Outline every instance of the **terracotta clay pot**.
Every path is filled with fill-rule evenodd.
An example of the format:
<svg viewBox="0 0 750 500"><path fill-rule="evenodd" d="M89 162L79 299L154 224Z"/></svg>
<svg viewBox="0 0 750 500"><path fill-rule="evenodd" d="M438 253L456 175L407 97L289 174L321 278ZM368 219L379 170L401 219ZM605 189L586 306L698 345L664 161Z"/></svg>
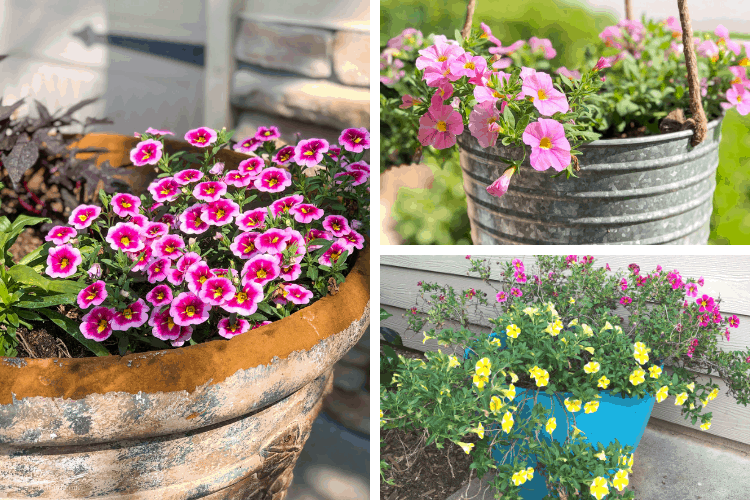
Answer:
<svg viewBox="0 0 750 500"><path fill-rule="evenodd" d="M331 383L331 367L359 340L369 323L369 250L361 251L355 264L337 294L322 299L284 319L233 338L170 350L100 358L0 359L0 498L37 498L220 499L284 499L297 458Z"/></svg>

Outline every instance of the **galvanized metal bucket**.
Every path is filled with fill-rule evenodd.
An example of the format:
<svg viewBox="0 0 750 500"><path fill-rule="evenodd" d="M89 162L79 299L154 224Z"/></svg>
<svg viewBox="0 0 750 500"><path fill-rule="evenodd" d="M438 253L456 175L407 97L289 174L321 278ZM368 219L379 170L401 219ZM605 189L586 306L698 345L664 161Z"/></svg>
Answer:
<svg viewBox="0 0 750 500"><path fill-rule="evenodd" d="M487 193L486 188L502 174L508 166L496 157L521 159L521 149L497 146L483 149L467 131L458 137L459 149L473 242L479 244L707 244L720 140L721 118L708 123L708 134L704 142L695 147L690 146L691 130L640 138L600 140L581 147L579 177L567 180L563 177L551 178L554 171L539 172L531 168L527 158L519 172L513 178L507 193L499 198Z"/></svg>

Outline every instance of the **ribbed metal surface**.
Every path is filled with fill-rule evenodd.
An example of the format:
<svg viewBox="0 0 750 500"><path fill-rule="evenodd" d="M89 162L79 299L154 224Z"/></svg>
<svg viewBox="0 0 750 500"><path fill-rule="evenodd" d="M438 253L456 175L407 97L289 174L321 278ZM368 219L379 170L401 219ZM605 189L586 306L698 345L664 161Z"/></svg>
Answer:
<svg viewBox="0 0 750 500"><path fill-rule="evenodd" d="M520 160L522 151L498 146L483 150L468 132L459 137L460 158L474 244L707 244L720 138L721 119L709 122L707 139L695 148L690 146L691 130L640 138L595 141L581 148L579 177L567 180L563 177L552 179L553 169L538 173L527 161L512 180L508 192L500 198L489 195L485 190L508 166L497 160L497 155Z"/></svg>

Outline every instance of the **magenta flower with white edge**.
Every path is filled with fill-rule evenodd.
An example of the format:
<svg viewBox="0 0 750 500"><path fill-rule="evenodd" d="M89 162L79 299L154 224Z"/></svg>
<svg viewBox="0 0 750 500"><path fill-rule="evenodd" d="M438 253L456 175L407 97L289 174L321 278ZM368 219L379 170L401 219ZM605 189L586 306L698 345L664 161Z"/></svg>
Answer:
<svg viewBox="0 0 750 500"><path fill-rule="evenodd" d="M277 260L274 256L260 255L250 259L244 266L242 272L242 284L244 285L251 281L263 285L277 278L280 273L280 269Z"/></svg>
<svg viewBox="0 0 750 500"><path fill-rule="evenodd" d="M300 223L308 224L314 220L319 220L324 214L323 210L311 204L300 204L290 208L289 213L293 215L295 220Z"/></svg>
<svg viewBox="0 0 750 500"><path fill-rule="evenodd" d="M142 235L146 238L150 240L155 240L167 234L169 229L168 225L164 223L160 222L147 222L145 226L142 229Z"/></svg>
<svg viewBox="0 0 750 500"><path fill-rule="evenodd" d="M89 227L100 214L101 212L101 208L93 205L78 205L72 212L69 218L68 223L77 229L81 230Z"/></svg>
<svg viewBox="0 0 750 500"><path fill-rule="evenodd" d="M127 252L137 252L144 249L145 245L141 233L142 229L131 222L120 222L109 228L108 232L105 239L114 251L121 250Z"/></svg>
<svg viewBox="0 0 750 500"><path fill-rule="evenodd" d="M215 277L206 263L200 261L193 264L185 270L185 280L188 284L188 288L192 293L197 294L200 290L206 281L214 277Z"/></svg>
<svg viewBox="0 0 750 500"><path fill-rule="evenodd" d="M322 247L322 245L309 245L309 242L318 239L332 240L333 236L326 231L322 231L317 229L311 229L305 237L305 241L308 245L307 244L307 248L310 252L318 249Z"/></svg>
<svg viewBox="0 0 750 500"><path fill-rule="evenodd" d="M205 232L210 226L202 218L202 213L208 208L203 204L194 204L184 211L179 217L180 224L179 225L179 229L186 234L200 234Z"/></svg>
<svg viewBox="0 0 750 500"><path fill-rule="evenodd" d="M266 208L258 208L244 213L236 217L236 225L244 231L247 231L255 229L261 229L265 228L265 219L268 213Z"/></svg>
<svg viewBox="0 0 750 500"><path fill-rule="evenodd" d="M278 217L280 214L289 213L291 208L301 203L305 200L302 195L292 195L280 199L276 201L271 204L271 212L274 218Z"/></svg>
<svg viewBox="0 0 750 500"><path fill-rule="evenodd" d="M262 158L258 157L253 157L242 161L238 164L238 169L241 174L250 176L253 179L257 178L266 166Z"/></svg>
<svg viewBox="0 0 750 500"><path fill-rule="evenodd" d="M183 292L177 296L170 306L169 313L175 323L181 326L195 325L204 323L209 317L210 305L206 304L197 296L193 293L189 293Z"/></svg>
<svg viewBox="0 0 750 500"><path fill-rule="evenodd" d="M320 163L323 159L323 154L329 150L329 143L324 139L310 139L301 141L295 146L294 160L299 166L313 167Z"/></svg>
<svg viewBox="0 0 750 500"><path fill-rule="evenodd" d="M161 282L167 279L168 272L171 266L171 261L166 258L159 258L150 263L147 269L148 282L153 284L154 283Z"/></svg>
<svg viewBox="0 0 750 500"><path fill-rule="evenodd" d="M347 253L346 247L342 244L336 241L331 246L318 260L319 264L329 266L333 266L346 251Z"/></svg>
<svg viewBox="0 0 750 500"><path fill-rule="evenodd" d="M218 324L218 332L220 336L228 339L240 334L245 333L251 329L250 323L246 320L240 318L236 318L234 323L230 323L230 318L222 318Z"/></svg>
<svg viewBox="0 0 750 500"><path fill-rule="evenodd" d="M244 175L237 170L231 170L225 174L222 180L228 185L236 187L246 187L253 183L254 179L249 175Z"/></svg>
<svg viewBox="0 0 750 500"><path fill-rule="evenodd" d="M157 338L164 341L169 340L175 340L179 338L184 329L188 329L192 331L191 327L182 327L176 324L170 314L170 309L166 308L164 311L160 311L156 307L152 312L147 324L152 327L152 334Z"/></svg>
<svg viewBox="0 0 750 500"><path fill-rule="evenodd" d="M275 193L282 192L288 187L292 185L291 174L285 170L276 168L269 168L264 170L254 182L254 186L259 190L264 192Z"/></svg>
<svg viewBox="0 0 750 500"><path fill-rule="evenodd" d="M210 225L217 226L222 226L230 223L233 221L235 216L239 214L239 205L231 200L222 198L208 203L207 202L205 210L200 214L203 221Z"/></svg>
<svg viewBox="0 0 750 500"><path fill-rule="evenodd" d="M216 201L227 192L227 186L224 182L218 181L208 181L206 182L202 182L196 185L193 190L192 193L195 198L201 201L208 202Z"/></svg>
<svg viewBox="0 0 750 500"><path fill-rule="evenodd" d="M551 116L558 112L565 113L570 109L565 94L555 89L552 83L551 77L547 74L542 72L538 72L523 79L522 90L524 96L531 100L540 114L547 116Z"/></svg>
<svg viewBox="0 0 750 500"><path fill-rule="evenodd" d="M369 165L363 161L357 162L345 165L344 167L346 171L360 171L369 174L371 170Z"/></svg>
<svg viewBox="0 0 750 500"><path fill-rule="evenodd" d="M188 252L178 259L176 264L176 268L182 271L186 271L189 267L198 262L202 260L199 254L195 252Z"/></svg>
<svg viewBox="0 0 750 500"><path fill-rule="evenodd" d="M306 244L304 236L298 231L293 229L290 227L286 227L284 230L287 240L287 248L291 247L296 244L296 250L294 256L295 261L298 263L302 261L303 257L307 252Z"/></svg>
<svg viewBox="0 0 750 500"><path fill-rule="evenodd" d="M345 150L356 153L360 153L370 148L370 136L369 131L364 127L359 128L350 128L343 130L339 138L339 143L343 146Z"/></svg>
<svg viewBox="0 0 750 500"><path fill-rule="evenodd" d="M130 269L133 271L141 271L147 268L149 263L151 259L152 252L152 248L150 246L146 246L142 251L138 252L127 252L128 257L133 261L137 261L135 265Z"/></svg>
<svg viewBox="0 0 750 500"><path fill-rule="evenodd" d="M252 153L256 150L262 145L263 141L260 140L254 137L248 137L233 146L233 150L241 153L248 154Z"/></svg>
<svg viewBox="0 0 750 500"><path fill-rule="evenodd" d="M202 179L204 175L200 170L192 169L187 169L176 173L174 177L175 182L179 185L184 186Z"/></svg>
<svg viewBox="0 0 750 500"><path fill-rule="evenodd" d="M82 264L82 258L79 250L68 243L58 247L50 248L48 252L46 274L54 278L66 278L71 276L76 273L78 265Z"/></svg>
<svg viewBox="0 0 750 500"><path fill-rule="evenodd" d="M293 159L295 150L295 146L285 146L277 152L273 159L273 162L280 165L285 165L289 163Z"/></svg>
<svg viewBox="0 0 750 500"><path fill-rule="evenodd" d="M494 146L497 140L500 128L499 124L500 112L493 101L484 101L476 105L472 111L469 118L469 129L472 136L476 138L482 148Z"/></svg>
<svg viewBox="0 0 750 500"><path fill-rule="evenodd" d="M51 242L57 245L63 245L69 241L77 235L77 231L71 227L63 226L54 226L47 234L45 237L45 241Z"/></svg>
<svg viewBox="0 0 750 500"><path fill-rule="evenodd" d="M162 284L158 285L146 294L146 300L154 306L159 307L171 303L173 299L173 294L171 289L168 285Z"/></svg>
<svg viewBox="0 0 750 500"><path fill-rule="evenodd" d="M254 314L257 310L257 305L263 300L264 296L263 286L253 281L248 281L243 284L242 289L238 290L233 297L229 299L220 307L227 312L248 316Z"/></svg>
<svg viewBox="0 0 750 500"><path fill-rule="evenodd" d="M180 347L184 345L184 343L190 340L192 336L193 328L190 326L182 326L180 329L180 334L178 338L174 340L170 340L170 344L174 347Z"/></svg>
<svg viewBox="0 0 750 500"><path fill-rule="evenodd" d="M261 253L256 247L254 242L259 235L259 233L251 232L243 232L236 236L230 245L230 249L234 255L242 259L249 259Z"/></svg>
<svg viewBox="0 0 750 500"><path fill-rule="evenodd" d="M351 229L346 218L342 216L338 215L328 215L324 220L322 224L325 229L330 232L333 236L338 237L342 237L349 233Z"/></svg>
<svg viewBox="0 0 750 500"><path fill-rule="evenodd" d="M102 304L108 296L105 284L103 281L96 281L79 292L77 296L77 304L82 309L86 309L91 306L98 306Z"/></svg>
<svg viewBox="0 0 750 500"><path fill-rule="evenodd" d="M526 128L522 136L523 142L531 147L530 162L534 170L543 171L550 167L559 172L563 170L571 163L570 146L563 127L560 123L552 119L539 118L537 122L530 123Z"/></svg>
<svg viewBox="0 0 750 500"><path fill-rule="evenodd" d="M364 237L352 229L349 233L339 239L340 242L345 245L348 251L352 251L354 248L359 249L363 249L364 243Z"/></svg>
<svg viewBox="0 0 750 500"><path fill-rule="evenodd" d="M509 187L510 181L512 176L515 172L515 169L511 167L511 168L506 169L504 173L495 181L489 186L486 189L489 194L494 196L499 197L503 196L507 191Z"/></svg>
<svg viewBox="0 0 750 500"><path fill-rule="evenodd" d="M290 263L286 265L280 265L280 273L279 278L280 278L286 281L294 281L298 279L301 275L301 268L300 264L296 263Z"/></svg>
<svg viewBox="0 0 750 500"><path fill-rule="evenodd" d="M255 138L263 142L271 141L279 138L281 135L277 127L273 126L265 127L260 126L256 132Z"/></svg>
<svg viewBox="0 0 750 500"><path fill-rule="evenodd" d="M281 253L287 246L288 236L283 230L274 228L267 231L261 234L255 239L254 243L259 252L264 253L272 254L272 255Z"/></svg>
<svg viewBox="0 0 750 500"><path fill-rule="evenodd" d="M158 179L151 183L148 188L149 192L151 193L154 200L161 203L174 201L181 193L180 185L174 181L174 179L170 177L164 177L166 178Z"/></svg>
<svg viewBox="0 0 750 500"><path fill-rule="evenodd" d="M452 106L437 104L429 106L427 113L421 117L419 121L420 125L418 136L420 143L424 146L430 145L438 149L445 149L453 146L456 142L456 136L462 133L464 129L463 119L460 113L454 110Z"/></svg>
<svg viewBox="0 0 750 500"><path fill-rule="evenodd" d="M146 228L149 222L149 219L145 216L140 214L136 214L138 215L131 216L130 221L129 221L142 229ZM153 206L152 209L154 209Z"/></svg>
<svg viewBox="0 0 750 500"><path fill-rule="evenodd" d="M107 307L100 306L93 309L83 316L81 325L78 327L84 337L91 340L102 341L106 340L111 334L113 329L111 323L115 313Z"/></svg>
<svg viewBox="0 0 750 500"><path fill-rule="evenodd" d="M367 181L369 177L369 173L359 170L348 171L340 172L334 175L335 179L343 177L347 177L351 178L351 186L355 186L363 184ZM347 180L347 179L336 180L336 184L341 184Z"/></svg>
<svg viewBox="0 0 750 500"><path fill-rule="evenodd" d="M190 130L185 134L184 139L194 146L204 148L202 147L207 147L213 144L217 141L217 134L215 130L207 127L201 127L199 128Z"/></svg>
<svg viewBox="0 0 750 500"><path fill-rule="evenodd" d="M313 294L311 291L300 285L294 284L285 284L285 291L287 292L285 296L286 299L296 305L301 305L308 304L313 296Z"/></svg>
<svg viewBox="0 0 750 500"><path fill-rule="evenodd" d="M215 277L207 280L198 292L198 297L205 303L215 306L219 306L223 304L235 294L236 290L232 283L229 279L222 277Z"/></svg>
<svg viewBox="0 0 750 500"><path fill-rule="evenodd" d="M149 318L148 313L150 309L143 299L138 299L137 301L129 305L121 311L115 311L111 324L112 329L118 331L125 331L131 328L138 328L147 322Z"/></svg>
<svg viewBox="0 0 750 500"><path fill-rule="evenodd" d="M148 139L137 144L135 148L130 151L130 159L134 166L156 165L163 155L163 145L160 141L152 139Z"/></svg>

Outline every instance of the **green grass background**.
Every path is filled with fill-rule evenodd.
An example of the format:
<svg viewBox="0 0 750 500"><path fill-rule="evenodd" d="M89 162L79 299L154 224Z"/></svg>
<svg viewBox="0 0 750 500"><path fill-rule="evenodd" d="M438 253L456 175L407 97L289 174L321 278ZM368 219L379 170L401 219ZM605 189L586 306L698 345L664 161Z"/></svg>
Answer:
<svg viewBox="0 0 750 500"><path fill-rule="evenodd" d="M504 45L533 36L550 39L558 53L558 58L553 60L570 68L576 67L581 59L581 50L598 36L602 29L617 22L614 16L592 12L576 1L528 0L521 2L491 2L478 0L473 23L485 22ZM443 165L426 153L424 161L433 169L435 178L431 189L400 189L393 214L398 222L398 230L408 244L471 244L462 178L457 153ZM729 111L723 123L719 165L709 244L750 244L750 115L742 117L734 110ZM466 2L452 0L381 0L381 46L406 27L416 27L426 35L430 33L445 34L451 38L455 30L464 25ZM749 34L732 34L736 38L750 38Z"/></svg>

